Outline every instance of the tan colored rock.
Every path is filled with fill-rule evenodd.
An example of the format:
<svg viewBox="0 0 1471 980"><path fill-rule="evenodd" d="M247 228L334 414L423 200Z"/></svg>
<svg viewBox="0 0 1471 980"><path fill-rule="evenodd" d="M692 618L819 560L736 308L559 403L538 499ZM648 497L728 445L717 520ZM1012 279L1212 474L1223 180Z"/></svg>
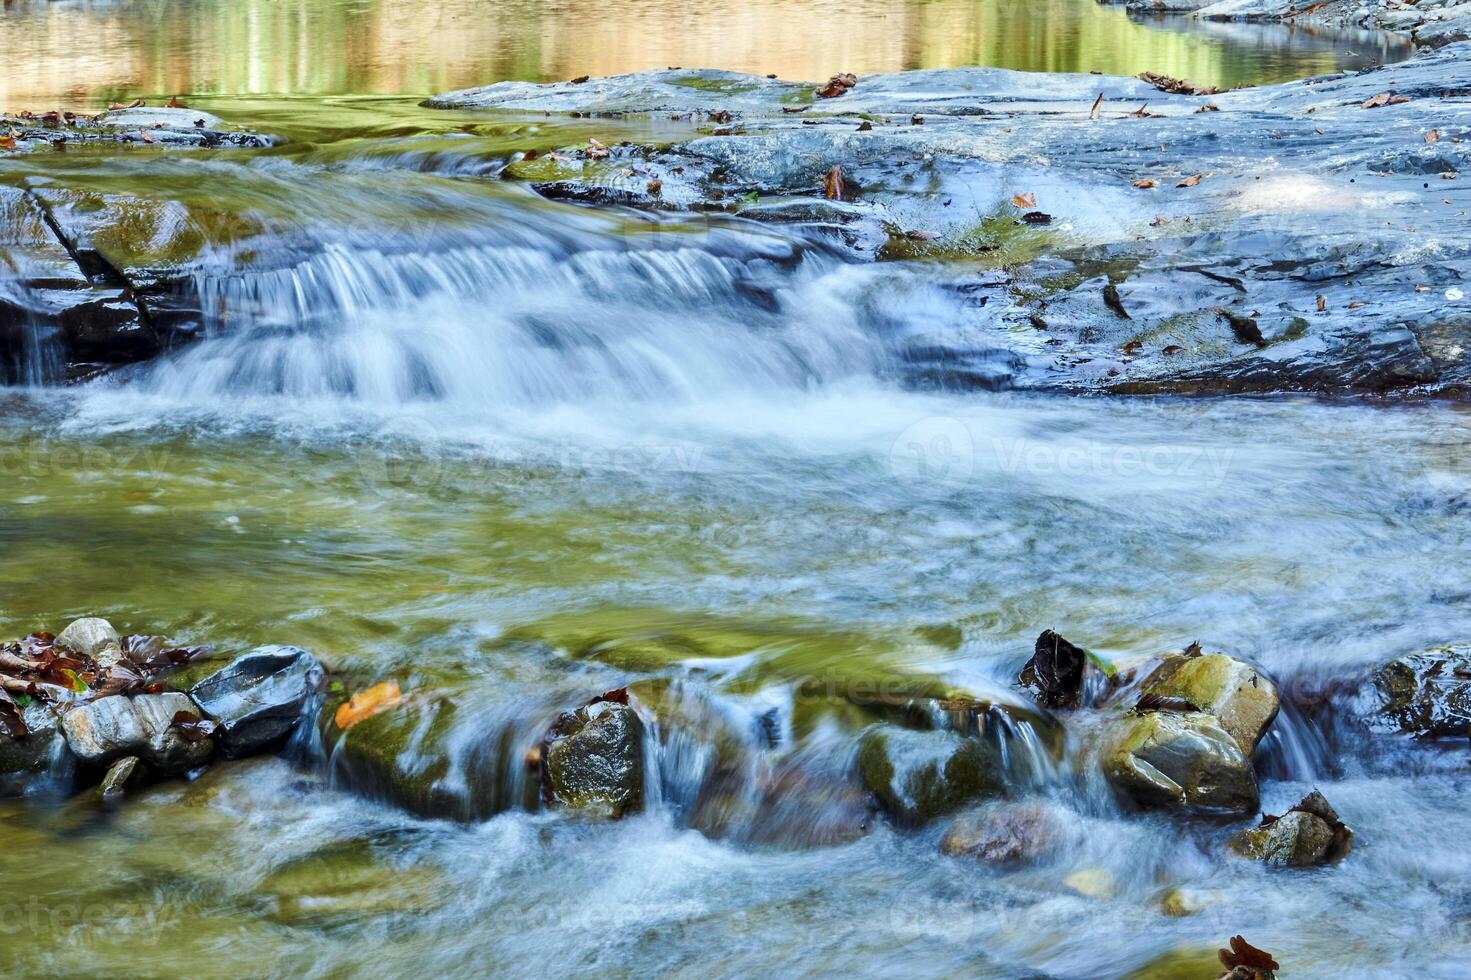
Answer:
<svg viewBox="0 0 1471 980"><path fill-rule="evenodd" d="M1219 653L1194 654L1187 652L1170 654L1142 685L1143 694L1187 700L1198 709L1215 717L1249 758L1277 714L1281 703L1274 684L1247 663Z"/></svg>
<svg viewBox="0 0 1471 980"><path fill-rule="evenodd" d="M1103 773L1118 796L1137 806L1209 814L1253 814L1259 807L1259 790L1253 765L1236 740L1211 715L1203 712L1151 711L1119 718L1105 743L1102 758Z"/></svg>

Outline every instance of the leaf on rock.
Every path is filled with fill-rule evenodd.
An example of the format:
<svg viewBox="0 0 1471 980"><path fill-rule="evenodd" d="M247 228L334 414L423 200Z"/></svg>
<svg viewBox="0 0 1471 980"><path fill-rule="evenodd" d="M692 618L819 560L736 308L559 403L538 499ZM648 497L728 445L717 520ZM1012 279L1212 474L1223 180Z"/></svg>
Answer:
<svg viewBox="0 0 1471 980"><path fill-rule="evenodd" d="M569 83L578 85L583 84L589 81L590 76L586 75L581 75L571 79Z"/></svg>
<svg viewBox="0 0 1471 980"><path fill-rule="evenodd" d="M1200 183L1203 178L1203 174L1196 174L1187 177L1178 182L1176 188L1184 188L1196 186Z"/></svg>
<svg viewBox="0 0 1471 980"><path fill-rule="evenodd" d="M783 106L781 110L785 113L801 113L806 111L811 108L810 103L806 105L794 106Z"/></svg>
<svg viewBox="0 0 1471 980"><path fill-rule="evenodd" d="M1162 214L1157 214L1150 222L1150 227L1163 227L1171 223L1171 220Z"/></svg>
<svg viewBox="0 0 1471 980"><path fill-rule="evenodd" d="M203 741L211 736L217 728L217 724L210 720L203 718L198 713L182 710L173 715L169 726L178 732L188 742L195 743Z"/></svg>
<svg viewBox="0 0 1471 980"><path fill-rule="evenodd" d="M1146 71L1137 76L1142 80L1167 93L1202 96L1221 94L1224 90L1214 87L1206 87L1198 86L1188 81Z"/></svg>
<svg viewBox="0 0 1471 980"><path fill-rule="evenodd" d="M1387 92L1383 92L1374 96L1362 103L1362 108L1369 109L1389 105L1395 105L1402 104L1412 101L1407 97Z"/></svg>
<svg viewBox="0 0 1471 980"><path fill-rule="evenodd" d="M355 694L337 709L334 720L339 729L346 730L363 721L398 705L402 700L402 692L397 682L388 681L380 683Z"/></svg>
<svg viewBox="0 0 1471 980"><path fill-rule="evenodd" d="M1327 313L1327 299L1325 295L1320 294L1316 298L1317 311L1320 313Z"/></svg>
<svg viewBox="0 0 1471 980"><path fill-rule="evenodd" d="M0 687L0 733L13 738L24 738L28 733L28 729L21 714L20 707L8 692Z"/></svg>
<svg viewBox="0 0 1471 980"><path fill-rule="evenodd" d="M1139 179L1132 182L1131 186L1137 189L1152 189L1157 187L1157 182L1152 179Z"/></svg>
<svg viewBox="0 0 1471 980"><path fill-rule="evenodd" d="M659 195L662 189L662 181L658 178L653 178L648 182L647 191L650 195Z"/></svg>
<svg viewBox="0 0 1471 980"><path fill-rule="evenodd" d="M1180 697L1167 696L1150 692L1140 697L1134 708L1135 713L1143 713L1153 711L1178 712L1196 712L1201 709L1188 699Z"/></svg>
<svg viewBox="0 0 1471 980"><path fill-rule="evenodd" d="M1425 143L1432 144L1438 141L1440 137L1439 131L1436 129L1432 129L1424 136Z"/></svg>
<svg viewBox="0 0 1471 980"><path fill-rule="evenodd" d="M850 73L843 73L832 76L824 86L816 91L816 95L821 98L834 98L845 94L856 85L857 77Z"/></svg>
<svg viewBox="0 0 1471 980"><path fill-rule="evenodd" d="M1014 195L1012 199L1012 204L1018 208L1035 208L1037 204L1036 198L1033 192L1028 192Z"/></svg>
<svg viewBox="0 0 1471 980"><path fill-rule="evenodd" d="M173 96L164 105L165 108L174 109L186 109L189 107L176 96Z"/></svg>
<svg viewBox="0 0 1471 980"><path fill-rule="evenodd" d="M1100 92L1091 107L1089 117L1091 119L1096 120L1100 118L1101 108L1104 98L1104 93Z"/></svg>
<svg viewBox="0 0 1471 980"><path fill-rule="evenodd" d="M734 118L733 114L727 110L718 110L707 113L707 118L712 122L719 124L728 124L732 122Z"/></svg>
<svg viewBox="0 0 1471 980"><path fill-rule="evenodd" d="M834 165L829 171L824 180L824 195L827 199L836 200L842 200L845 193L845 187L842 172L840 166Z"/></svg>
<svg viewBox="0 0 1471 980"><path fill-rule="evenodd" d="M140 137L143 142L152 144L157 142L157 138L152 135L152 133L146 130L140 130Z"/></svg>
<svg viewBox="0 0 1471 980"><path fill-rule="evenodd" d="M1198 114L1203 113L1216 112L1220 112L1220 107L1212 102L1198 107L1194 112Z"/></svg>
<svg viewBox="0 0 1471 980"><path fill-rule="evenodd" d="M1172 344L1164 347L1162 352L1166 355L1174 355L1183 351L1183 346Z"/></svg>
<svg viewBox="0 0 1471 980"><path fill-rule="evenodd" d="M17 142L15 138L9 136L0 137L0 149L13 149L17 146Z"/></svg>
<svg viewBox="0 0 1471 980"><path fill-rule="evenodd" d="M1229 942L1230 949L1219 949L1218 954L1221 963L1229 970L1238 967L1246 967L1250 969L1274 971L1281 967L1270 954L1247 943L1242 936L1238 935L1231 938Z"/></svg>
<svg viewBox="0 0 1471 980"><path fill-rule="evenodd" d="M870 132L873 128L870 121L864 120L857 128L857 132Z"/></svg>
<svg viewBox="0 0 1471 980"><path fill-rule="evenodd" d="M1053 216L1047 213L1039 211L1030 211L1022 215L1022 221L1027 224L1039 226L1044 225L1049 225L1053 220Z"/></svg>

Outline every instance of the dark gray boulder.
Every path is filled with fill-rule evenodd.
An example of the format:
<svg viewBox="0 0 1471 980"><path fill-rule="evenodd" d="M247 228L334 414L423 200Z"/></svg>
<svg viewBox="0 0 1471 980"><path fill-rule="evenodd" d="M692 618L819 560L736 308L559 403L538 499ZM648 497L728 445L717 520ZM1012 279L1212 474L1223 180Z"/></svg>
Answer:
<svg viewBox="0 0 1471 980"><path fill-rule="evenodd" d="M1377 669L1362 697L1362 707L1371 727L1380 732L1405 734L1423 738L1438 737L1464 737L1471 733L1471 646L1462 645L1437 648L1399 658Z"/></svg>
<svg viewBox="0 0 1471 980"><path fill-rule="evenodd" d="M193 686L188 692L206 716L219 724L214 734L225 757L240 757L281 744L303 719L313 715L326 680L324 668L312 655L296 647L268 646L251 651Z"/></svg>
<svg viewBox="0 0 1471 980"><path fill-rule="evenodd" d="M643 808L645 773L644 742L645 727L634 708L605 694L604 698L561 716L551 728L542 751L543 793L550 804L598 816L617 818Z"/></svg>

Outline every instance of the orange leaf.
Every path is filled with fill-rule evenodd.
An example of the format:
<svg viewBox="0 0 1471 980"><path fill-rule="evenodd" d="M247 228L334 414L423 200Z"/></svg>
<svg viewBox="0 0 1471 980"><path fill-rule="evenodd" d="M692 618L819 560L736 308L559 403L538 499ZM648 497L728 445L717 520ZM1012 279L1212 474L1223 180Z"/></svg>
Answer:
<svg viewBox="0 0 1471 980"><path fill-rule="evenodd" d="M1156 181L1152 179L1139 179L1132 182L1132 186L1137 189L1151 189L1156 187L1157 185Z"/></svg>
<svg viewBox="0 0 1471 980"><path fill-rule="evenodd" d="M341 730L346 730L363 721L398 705L402 700L402 691L395 681L387 681L373 686L355 694L346 702L339 706L335 715L335 723Z"/></svg>
<svg viewBox="0 0 1471 980"><path fill-rule="evenodd" d="M1327 301L1326 296L1321 294L1316 297L1316 303L1318 312L1323 313L1327 312Z"/></svg>
<svg viewBox="0 0 1471 980"><path fill-rule="evenodd" d="M1438 141L1440 137L1440 135L1437 129L1432 129L1428 132L1427 132L1424 138L1427 144L1432 144Z"/></svg>
<svg viewBox="0 0 1471 980"><path fill-rule="evenodd" d="M1183 179L1176 184L1178 188L1192 187L1198 185L1201 181L1203 175L1196 174Z"/></svg>
<svg viewBox="0 0 1471 980"><path fill-rule="evenodd" d="M1037 203L1034 193L1028 192L1026 193L1014 195L1012 199L1012 203L1015 207L1024 209L1035 208Z"/></svg>
<svg viewBox="0 0 1471 980"><path fill-rule="evenodd" d="M11 149L15 148L17 144L15 138L7 136L5 137L0 137L0 149Z"/></svg>
<svg viewBox="0 0 1471 980"><path fill-rule="evenodd" d="M165 104L164 108L175 109L184 109L189 107L177 98L177 96L173 96Z"/></svg>
<svg viewBox="0 0 1471 980"><path fill-rule="evenodd" d="M843 198L845 188L841 168L835 165L830 170L824 179L824 194L827 199L839 200Z"/></svg>

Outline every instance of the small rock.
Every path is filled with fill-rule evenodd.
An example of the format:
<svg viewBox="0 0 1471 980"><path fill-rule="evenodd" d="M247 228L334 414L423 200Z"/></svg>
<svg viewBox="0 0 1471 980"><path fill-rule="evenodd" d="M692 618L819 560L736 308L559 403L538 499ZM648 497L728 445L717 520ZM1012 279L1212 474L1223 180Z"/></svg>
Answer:
<svg viewBox="0 0 1471 980"><path fill-rule="evenodd" d="M297 648L273 646L260 648L245 654L192 687L188 693L207 716L220 724L214 735L226 757L238 757L262 750L285 740L304 716L312 710L325 682L325 671L319 662L307 652Z"/></svg>
<svg viewBox="0 0 1471 980"><path fill-rule="evenodd" d="M102 780L100 788L103 802L111 802L121 797L141 780L143 773L141 761L135 756L126 756L113 763Z"/></svg>
<svg viewBox="0 0 1471 980"><path fill-rule="evenodd" d="M1086 868L1073 873L1063 879L1063 885L1084 898L1105 899L1114 897L1118 891L1117 880L1111 872L1103 868Z"/></svg>
<svg viewBox="0 0 1471 980"><path fill-rule="evenodd" d="M1121 798L1138 807L1172 809L1204 814L1252 814L1258 809L1259 791L1253 765L1234 738L1211 715L1201 712L1154 711L1119 719L1104 748L1102 762L1105 778Z"/></svg>
<svg viewBox="0 0 1471 980"><path fill-rule="evenodd" d="M1209 904L1203 894L1192 889L1176 887L1165 890L1156 896L1154 903L1161 913L1170 917L1187 917L1199 913Z"/></svg>
<svg viewBox="0 0 1471 980"><path fill-rule="evenodd" d="M171 726L173 718L179 711L200 714L198 707L183 693L169 692L136 696L112 695L74 708L62 716L61 726L70 750L85 764L102 767L125 755L138 755L153 769L164 774L176 774L203 765L215 750L212 739L189 741Z"/></svg>
<svg viewBox="0 0 1471 980"><path fill-rule="evenodd" d="M988 865L1004 867L1032 864L1059 853L1069 841L1069 833L1052 811L1039 803L1015 803L969 811L958 816L947 829L940 843L941 852L954 857L968 857Z"/></svg>
<svg viewBox="0 0 1471 980"><path fill-rule="evenodd" d="M55 640L55 646L66 648L96 659L99 653L109 646L120 650L121 638L116 629L107 620L99 618L84 618L71 622Z"/></svg>
<svg viewBox="0 0 1471 980"><path fill-rule="evenodd" d="M1259 827L1239 832L1231 837L1230 846L1239 854L1278 867L1308 867L1337 862L1343 859L1351 848L1353 835L1320 793L1314 791L1281 817L1266 816Z"/></svg>
<svg viewBox="0 0 1471 980"><path fill-rule="evenodd" d="M1373 675L1366 706L1371 726L1380 731L1406 734L1418 737L1464 737L1471 733L1471 646L1454 646L1434 649L1400 658L1378 669Z"/></svg>
<svg viewBox="0 0 1471 980"><path fill-rule="evenodd" d="M951 731L912 731L886 725L871 728L861 739L857 766L863 783L895 821L908 826L916 826L978 800L1001 795L1006 789L1002 762L994 746L984 739Z"/></svg>
<svg viewBox="0 0 1471 980"><path fill-rule="evenodd" d="M643 749L645 725L631 706L615 700L599 700L560 717L549 732L542 755L545 793L550 801L564 807L615 818L642 809L645 768Z"/></svg>

